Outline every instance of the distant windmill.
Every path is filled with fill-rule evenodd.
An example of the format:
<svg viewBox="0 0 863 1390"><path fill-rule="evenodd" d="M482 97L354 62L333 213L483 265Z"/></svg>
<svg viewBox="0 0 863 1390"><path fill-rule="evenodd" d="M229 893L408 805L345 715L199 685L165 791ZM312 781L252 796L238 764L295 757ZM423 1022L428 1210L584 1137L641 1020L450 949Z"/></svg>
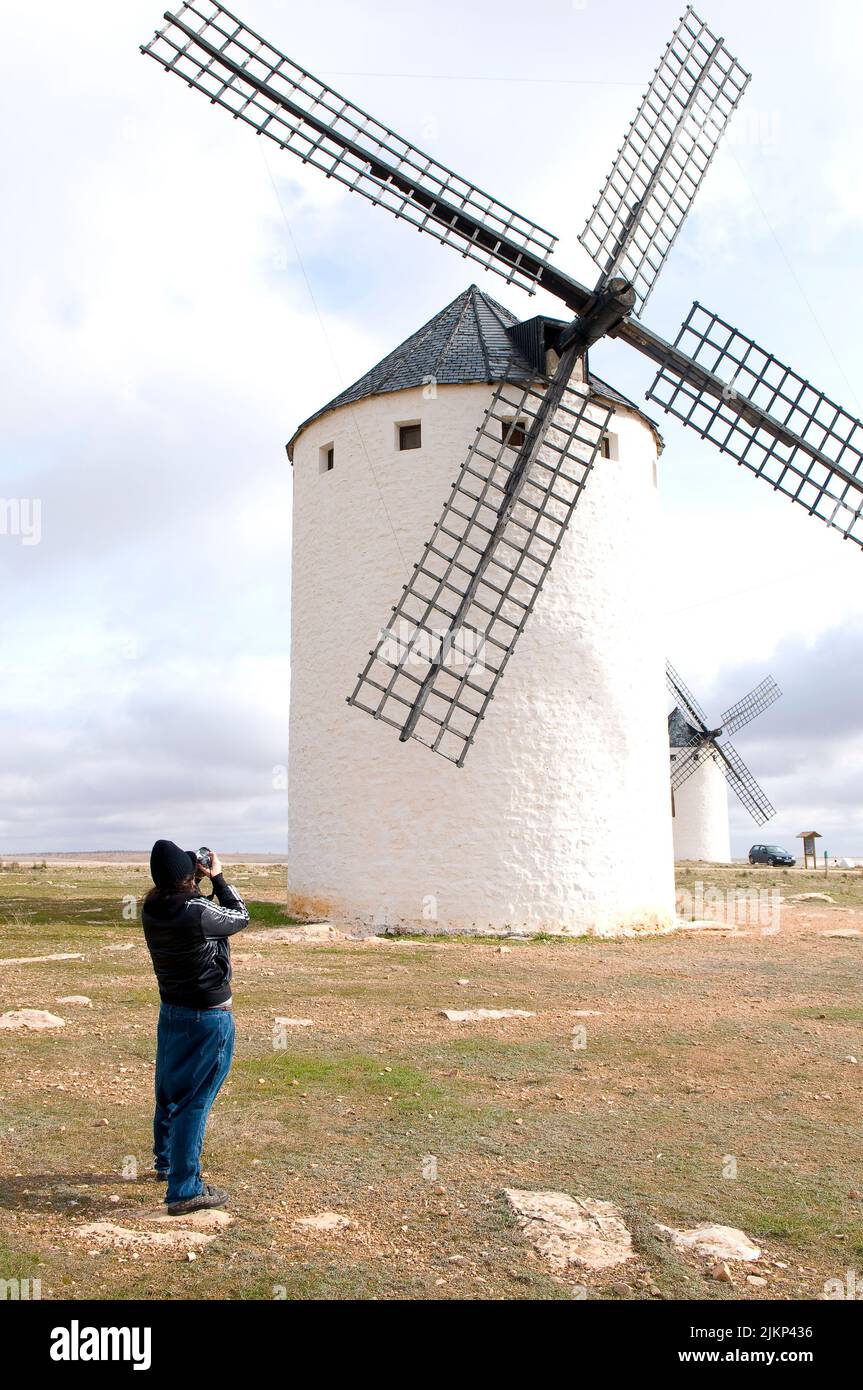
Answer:
<svg viewBox="0 0 863 1390"><path fill-rule="evenodd" d="M672 346L633 316L644 307L750 76L689 6L673 34L579 240L601 269L592 290L548 264L556 238L412 145L307 72L213 0L192 0L141 50L278 145L533 294L538 286L556 296L574 317L556 333L557 367L543 392L527 387L518 414L526 423L516 438L507 436L499 386L437 524L394 609L398 640L384 632L350 697L352 703L461 765L527 621L603 442L603 422L591 417L589 392L563 401L574 372L590 345L607 335L623 340L660 366L648 395L773 487L863 546L863 424L712 311L695 302ZM452 665L451 653L482 647L483 662Z"/></svg>
<svg viewBox="0 0 863 1390"><path fill-rule="evenodd" d="M774 808L728 737L750 723L778 699L782 691L769 675L745 697L725 711L717 728L709 725L705 712L669 661L666 667L667 685L677 704L668 718L675 858L722 862L730 859L730 850L726 782L758 825L762 825L775 814Z"/></svg>

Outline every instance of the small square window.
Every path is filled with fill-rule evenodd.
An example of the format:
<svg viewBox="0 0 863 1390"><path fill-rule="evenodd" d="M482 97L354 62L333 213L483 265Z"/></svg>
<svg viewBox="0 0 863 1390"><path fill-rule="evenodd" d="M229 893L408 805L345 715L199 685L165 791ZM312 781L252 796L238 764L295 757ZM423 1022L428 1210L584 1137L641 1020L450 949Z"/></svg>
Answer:
<svg viewBox="0 0 863 1390"><path fill-rule="evenodd" d="M502 440L507 447L519 448L525 443L527 428L526 420L513 418L502 421Z"/></svg>
<svg viewBox="0 0 863 1390"><path fill-rule="evenodd" d="M421 426L419 422L400 424L398 428L398 446L401 451L405 450L418 449L422 448Z"/></svg>
<svg viewBox="0 0 863 1390"><path fill-rule="evenodd" d="M600 448L601 457L615 461L619 459L618 446L618 436L611 432L605 432L602 436Z"/></svg>
<svg viewBox="0 0 863 1390"><path fill-rule="evenodd" d="M319 471L321 474L333 471L334 467L334 454L335 456L334 444L331 443L322 447L319 451Z"/></svg>

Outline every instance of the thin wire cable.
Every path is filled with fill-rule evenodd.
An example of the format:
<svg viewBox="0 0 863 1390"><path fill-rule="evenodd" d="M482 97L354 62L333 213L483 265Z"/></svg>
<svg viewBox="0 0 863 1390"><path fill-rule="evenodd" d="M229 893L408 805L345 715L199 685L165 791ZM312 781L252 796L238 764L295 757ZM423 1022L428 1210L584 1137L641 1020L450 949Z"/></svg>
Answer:
<svg viewBox="0 0 863 1390"><path fill-rule="evenodd" d="M321 69L321 75L327 77L355 77L380 79L431 80L549 85L613 87L640 88L644 83L596 79L554 78L522 76L488 76L477 74L412 73L342 70L329 70Z"/></svg>
<svg viewBox="0 0 863 1390"><path fill-rule="evenodd" d="M730 144L728 150L735 162L758 210L816 327L848 390L851 398L859 410L860 404L856 390L847 375L819 319L802 283L797 275L793 265L763 207L742 163Z"/></svg>
<svg viewBox="0 0 863 1390"><path fill-rule="evenodd" d="M668 617L688 612L733 598L746 595L805 575L811 578L813 570L809 567L782 575L758 584L717 595L680 608L666 610Z"/></svg>

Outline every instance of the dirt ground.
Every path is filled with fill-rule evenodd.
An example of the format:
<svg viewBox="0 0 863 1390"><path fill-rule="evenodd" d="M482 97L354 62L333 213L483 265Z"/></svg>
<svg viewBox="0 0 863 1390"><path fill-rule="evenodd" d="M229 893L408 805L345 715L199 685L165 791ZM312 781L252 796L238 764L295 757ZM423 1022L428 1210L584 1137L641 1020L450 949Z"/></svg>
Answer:
<svg viewBox="0 0 863 1390"><path fill-rule="evenodd" d="M132 901L150 885L144 863L0 865L0 1010L47 1009L66 1020L55 1032L0 1031L0 1279L39 1279L42 1298L470 1299L819 1298L827 1280L863 1279L863 1172L861 1168L863 873L682 866L680 912L700 918L704 900L726 924L627 940L400 940L303 944L238 937L234 944L237 1053L231 1076L213 1111L205 1148L206 1177L230 1189L233 1220L207 1248L113 1246L78 1232L93 1221L141 1228L156 1213L164 1191L147 1178L157 992ZM502 1194L506 1187L553 1190L617 1203L633 1235L635 1258L605 1274L558 1270L525 1239ZM763 1250L755 1265L729 1264L727 1281L699 1257L677 1254L656 1231L656 1222L681 1228L711 1221L742 1228ZM252 904L256 932L285 925L285 868L257 863L236 866L230 875ZM449 1023L443 1008L524 1008L533 1018ZM350 1220L342 1229L318 1230L295 1223L328 1211ZM729 906L735 888L750 893L747 918ZM80 958L8 963L62 952ZM69 995L89 997L90 1005L57 1003ZM275 1030L282 1017L313 1022Z"/></svg>

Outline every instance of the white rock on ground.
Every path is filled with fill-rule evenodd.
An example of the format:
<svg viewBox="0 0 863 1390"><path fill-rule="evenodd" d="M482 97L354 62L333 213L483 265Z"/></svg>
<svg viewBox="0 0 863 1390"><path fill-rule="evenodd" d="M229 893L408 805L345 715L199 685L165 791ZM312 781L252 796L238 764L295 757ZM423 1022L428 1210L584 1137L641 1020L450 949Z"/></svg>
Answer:
<svg viewBox="0 0 863 1390"><path fill-rule="evenodd" d="M471 1010L449 1010L445 1009L441 1011L444 1017L453 1022L464 1022L536 1017L535 1013L517 1009L488 1009L480 1008Z"/></svg>
<svg viewBox="0 0 863 1390"><path fill-rule="evenodd" d="M64 1019L45 1010L23 1009L9 1012L0 1015L0 1029L12 1031L26 1029L32 1031L45 1031L65 1027Z"/></svg>
<svg viewBox="0 0 863 1390"><path fill-rule="evenodd" d="M68 995L56 999L55 1002L62 1005L65 1004L78 1005L86 1007L92 1007L92 1002L89 997L81 995Z"/></svg>
<svg viewBox="0 0 863 1390"><path fill-rule="evenodd" d="M675 1229L659 1224L658 1229L667 1236L676 1248L685 1251L691 1251L702 1257L718 1261L753 1261L760 1258L761 1251L742 1230L728 1226L705 1223L691 1229Z"/></svg>
<svg viewBox="0 0 863 1390"><path fill-rule="evenodd" d="M823 936L831 938L839 938L858 937L863 935L859 929L855 928L838 928L838 929L826 931L819 933Z"/></svg>
<svg viewBox="0 0 863 1390"><path fill-rule="evenodd" d="M81 1239L97 1245L109 1245L117 1248L138 1247L191 1249L204 1247L216 1238L216 1232L204 1232L179 1226L175 1229L165 1230L137 1230L107 1221L99 1221L76 1228L75 1234Z"/></svg>
<svg viewBox="0 0 863 1390"><path fill-rule="evenodd" d="M353 1224L350 1218L338 1213L330 1211L326 1211L311 1216L297 1219L294 1224L303 1228L321 1231L332 1231L346 1229Z"/></svg>
<svg viewBox="0 0 863 1390"><path fill-rule="evenodd" d="M169 1226L183 1229L190 1228L197 1230L216 1232L232 1224L234 1218L231 1214L221 1209L203 1209L180 1216L172 1216L164 1212L158 1211L148 1215L147 1219Z"/></svg>
<svg viewBox="0 0 863 1390"><path fill-rule="evenodd" d="M729 924L711 919L693 919L677 918L675 927L676 931L696 930L704 932L712 932L721 933L735 930Z"/></svg>
<svg viewBox="0 0 863 1390"><path fill-rule="evenodd" d="M825 893L819 892L807 892L788 896L785 901L794 902L821 902L834 905L836 900L831 896Z"/></svg>
<svg viewBox="0 0 863 1390"><path fill-rule="evenodd" d="M274 1025L289 1027L309 1027L314 1026L314 1020L305 1018L298 1018L280 1017L276 1016L274 1020Z"/></svg>
<svg viewBox="0 0 863 1390"><path fill-rule="evenodd" d="M244 933L244 941L264 942L286 944L323 943L346 940L345 934L328 924L310 924L312 925L257 930Z"/></svg>
<svg viewBox="0 0 863 1390"><path fill-rule="evenodd" d="M579 1199L560 1192L505 1189L504 1194L517 1217L520 1228L534 1247L558 1269L563 1271L572 1264L594 1270L603 1270L617 1267L633 1257L631 1236L617 1207L611 1202L595 1199Z"/></svg>
<svg viewBox="0 0 863 1390"><path fill-rule="evenodd" d="M57 953L40 956L9 958L0 959L0 966L16 965L34 963L69 960L80 960L84 959L83 953Z"/></svg>

